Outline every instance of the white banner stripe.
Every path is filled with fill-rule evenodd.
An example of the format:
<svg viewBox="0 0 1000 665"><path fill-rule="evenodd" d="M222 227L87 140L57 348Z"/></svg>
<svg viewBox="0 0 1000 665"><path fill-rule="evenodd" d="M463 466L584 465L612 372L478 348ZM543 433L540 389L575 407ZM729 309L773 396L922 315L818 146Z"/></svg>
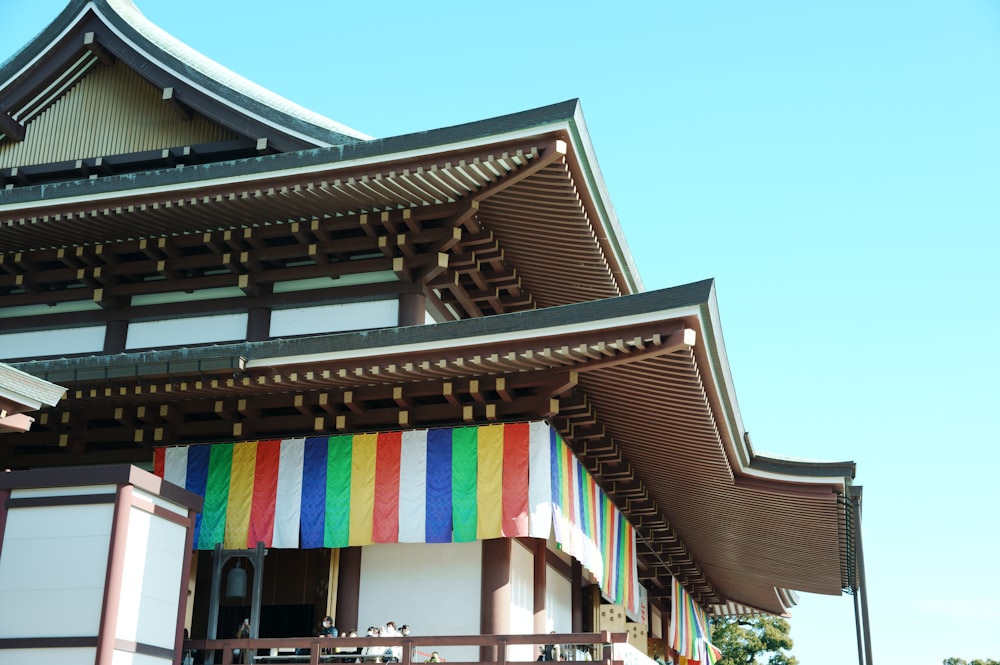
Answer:
<svg viewBox="0 0 1000 665"><path fill-rule="evenodd" d="M552 520L551 489L550 428L547 423L536 421L530 423L529 434L529 535L533 537L547 539L551 532Z"/></svg>
<svg viewBox="0 0 1000 665"><path fill-rule="evenodd" d="M304 438L282 440L279 458L278 479L276 497L274 529L272 547L298 549L304 456Z"/></svg>
<svg viewBox="0 0 1000 665"><path fill-rule="evenodd" d="M398 538L399 542L421 543L426 541L426 508L427 430L404 431L402 435L399 495L399 523Z"/></svg>
<svg viewBox="0 0 1000 665"><path fill-rule="evenodd" d="M188 446L177 446L165 448L164 467L164 479L182 488L186 488L186 483L188 456Z"/></svg>

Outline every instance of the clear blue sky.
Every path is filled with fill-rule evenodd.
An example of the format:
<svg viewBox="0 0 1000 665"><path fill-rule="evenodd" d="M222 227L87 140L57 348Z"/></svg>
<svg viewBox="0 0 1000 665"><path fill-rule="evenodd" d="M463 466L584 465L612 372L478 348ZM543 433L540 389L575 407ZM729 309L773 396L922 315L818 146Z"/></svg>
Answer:
<svg viewBox="0 0 1000 665"><path fill-rule="evenodd" d="M279 94L368 134L385 137L485 118L580 97L601 168L647 289L716 277L725 338L744 421L759 451L831 460L855 460L865 493L864 530L875 660L879 663L938 664L947 656L1000 659L1000 525L995 488L1000 439L997 433L1000 324L1000 4L987 0L684 2L396 2L135 0L149 19L208 56ZM852 599L804 596L792 619L795 654L803 665L841 665L856 661ZM59 13L61 0L3 1L0 60L5 60Z"/></svg>

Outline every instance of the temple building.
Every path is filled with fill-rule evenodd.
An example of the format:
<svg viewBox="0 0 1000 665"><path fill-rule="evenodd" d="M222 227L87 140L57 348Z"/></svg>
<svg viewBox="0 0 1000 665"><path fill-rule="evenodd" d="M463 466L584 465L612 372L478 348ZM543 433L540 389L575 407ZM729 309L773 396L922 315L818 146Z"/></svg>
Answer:
<svg viewBox="0 0 1000 665"><path fill-rule="evenodd" d="M860 547L860 492L853 464L769 458L756 454L737 406L712 280L653 291L644 290L603 181L579 103L573 100L471 123L375 139L283 99L211 61L149 22L130 0L72 0L45 30L0 67L0 358L21 375L66 387L62 400L39 400L31 429L0 438L0 468L17 470L133 463L205 499L194 526L187 599L177 621L195 639L229 634L248 616L256 637L312 636L327 613L341 630L395 621L428 636L628 630L640 651L668 649L690 660L713 661L703 621L713 615L790 613L798 593L854 594L859 620L859 653L867 629ZM0 633L0 652L28 639ZM530 646L516 653L534 661Z"/></svg>

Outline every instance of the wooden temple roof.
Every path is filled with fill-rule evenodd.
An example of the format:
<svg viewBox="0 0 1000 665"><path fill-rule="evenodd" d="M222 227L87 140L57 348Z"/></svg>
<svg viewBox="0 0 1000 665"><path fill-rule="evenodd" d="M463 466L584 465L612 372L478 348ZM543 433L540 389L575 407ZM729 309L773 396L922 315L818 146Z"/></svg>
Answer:
<svg viewBox="0 0 1000 665"><path fill-rule="evenodd" d="M403 282L426 283L460 304L460 317L563 304L635 292L642 287L594 160L579 105L575 100L512 115L390 139L188 167L0 190L0 306L108 300L167 291L231 287L253 291L256 285L364 270L393 270Z"/></svg>

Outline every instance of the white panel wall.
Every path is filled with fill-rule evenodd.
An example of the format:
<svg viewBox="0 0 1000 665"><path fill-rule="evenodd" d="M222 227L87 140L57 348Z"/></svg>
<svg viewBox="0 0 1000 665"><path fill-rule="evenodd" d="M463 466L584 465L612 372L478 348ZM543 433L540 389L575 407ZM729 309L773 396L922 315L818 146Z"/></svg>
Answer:
<svg viewBox="0 0 1000 665"><path fill-rule="evenodd" d="M348 303L278 310L273 311L271 315L270 337L280 337L307 334L314 334L396 326L398 322L398 299L368 302Z"/></svg>
<svg viewBox="0 0 1000 665"><path fill-rule="evenodd" d="M511 544L511 562L510 587L511 591L510 634L534 634L533 553L516 540ZM513 645L508 648L508 659L514 661L533 661L537 658L536 647L532 645Z"/></svg>
<svg viewBox="0 0 1000 665"><path fill-rule="evenodd" d="M559 633L567 633L572 632L572 593L571 582L549 565L546 572L546 631L555 631Z"/></svg>
<svg viewBox="0 0 1000 665"><path fill-rule="evenodd" d="M652 629L650 635L659 638L663 638L662 629L663 621L661 612L656 608L650 605L650 622Z"/></svg>
<svg viewBox="0 0 1000 665"><path fill-rule="evenodd" d="M61 486L12 489L6 520L0 564L0 639L77 637L97 639L101 629L116 502L118 484ZM186 527L134 507L128 507L127 528L115 536L124 537L120 592L111 602L119 612L111 636L120 642L159 647L171 654L175 642L181 591L185 581ZM96 657L96 647L84 648L45 648L0 650L0 665L93 664ZM114 650L110 662L120 665L168 665L174 658L135 654ZM187 517L187 509L161 496L154 496L136 487L135 494L179 516ZM31 499L52 499L71 502L58 505L16 505ZM72 504L72 497L82 497L97 496L99 503Z"/></svg>
<svg viewBox="0 0 1000 665"><path fill-rule="evenodd" d="M218 342L228 342L246 339L247 321L247 313L197 317L130 323L127 335L126 348L134 349Z"/></svg>
<svg viewBox="0 0 1000 665"><path fill-rule="evenodd" d="M0 335L0 358L8 359L19 358L29 358L87 353L100 353L104 348L105 326L92 326L88 327L5 334Z"/></svg>
<svg viewBox="0 0 1000 665"><path fill-rule="evenodd" d="M112 661L112 665L164 665L164 663L172 663L172 659L159 658L143 654L135 654L117 650L113 652Z"/></svg>
<svg viewBox="0 0 1000 665"><path fill-rule="evenodd" d="M183 562L186 531L183 527L133 507L130 513L122 589L115 637L120 639L172 649L179 606L179 582L184 576ZM164 663L162 659L152 658L149 662Z"/></svg>
<svg viewBox="0 0 1000 665"><path fill-rule="evenodd" d="M2 663L13 665L51 665L55 664L62 665L94 665L96 658L96 648L65 648L63 649L19 649L3 650L0 654L3 658Z"/></svg>
<svg viewBox="0 0 1000 665"><path fill-rule="evenodd" d="M362 553L358 632L362 636L369 625L382 625L391 620L398 626L409 624L414 635L480 634L481 580L481 542L467 543L411 544L378 544L364 547ZM477 647L449 647L438 649L443 659L459 661L478 661L479 653ZM422 662L425 657L418 657L417 661Z"/></svg>
<svg viewBox="0 0 1000 665"><path fill-rule="evenodd" d="M100 619L108 559L113 504L90 505L14 508L8 512L0 570L0 638L26 637L97 636Z"/></svg>

